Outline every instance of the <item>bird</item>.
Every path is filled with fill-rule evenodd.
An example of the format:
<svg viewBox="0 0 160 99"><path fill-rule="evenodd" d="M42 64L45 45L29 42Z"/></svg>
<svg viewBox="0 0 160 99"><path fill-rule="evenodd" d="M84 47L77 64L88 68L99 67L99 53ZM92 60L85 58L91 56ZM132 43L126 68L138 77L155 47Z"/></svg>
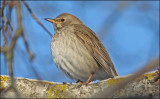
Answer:
<svg viewBox="0 0 160 99"><path fill-rule="evenodd" d="M50 18L46 18L44 19L52 23L54 28L55 33L52 37L51 44L51 51L54 63L55 63L58 68L59 69L72 80L75 80L83 85L86 85L92 81L98 80L102 80L110 78L115 78L113 77L118 76L114 66L108 53L103 45L99 39L93 31L82 23L77 17L71 14L67 13L63 13L54 18L55 19Z"/></svg>

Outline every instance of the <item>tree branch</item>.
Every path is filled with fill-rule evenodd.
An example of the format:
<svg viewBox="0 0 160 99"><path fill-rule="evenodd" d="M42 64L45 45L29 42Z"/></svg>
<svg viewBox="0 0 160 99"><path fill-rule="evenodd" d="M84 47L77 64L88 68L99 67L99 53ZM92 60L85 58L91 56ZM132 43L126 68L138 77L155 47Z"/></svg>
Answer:
<svg viewBox="0 0 160 99"><path fill-rule="evenodd" d="M50 35L51 38L52 36L52 35L44 26L38 19L39 18L36 18L31 9L25 1L26 0L22 0L27 9L33 18L34 19L35 19L38 24Z"/></svg>
<svg viewBox="0 0 160 99"><path fill-rule="evenodd" d="M16 6L15 4L17 19L17 23L18 25L13 37L11 41L10 45L4 48L3 49L3 50L5 57L6 61L7 59L8 71L11 79L11 83L10 87L3 92L4 93L8 92L10 89L13 89L16 94L16 97L20 97L20 96L15 86L15 81L13 73L12 60L13 62L13 50L15 46L16 42L18 38L19 36L20 38L20 36L23 31L21 21L22 20L21 15L21 5L19 1L16 1Z"/></svg>

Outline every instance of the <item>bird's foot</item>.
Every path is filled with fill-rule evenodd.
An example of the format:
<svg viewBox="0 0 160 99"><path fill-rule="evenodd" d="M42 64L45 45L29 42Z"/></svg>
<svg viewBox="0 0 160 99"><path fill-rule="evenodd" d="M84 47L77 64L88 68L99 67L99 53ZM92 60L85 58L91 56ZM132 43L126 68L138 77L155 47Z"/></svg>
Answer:
<svg viewBox="0 0 160 99"><path fill-rule="evenodd" d="M82 85L86 85L92 81L88 81L88 80L85 82L79 82L80 84L78 86L79 89Z"/></svg>
<svg viewBox="0 0 160 99"><path fill-rule="evenodd" d="M79 80L76 82L81 84L77 86L80 88L82 85L86 85L91 82L92 81L90 81L94 73L91 73L91 74L87 81L83 82Z"/></svg>

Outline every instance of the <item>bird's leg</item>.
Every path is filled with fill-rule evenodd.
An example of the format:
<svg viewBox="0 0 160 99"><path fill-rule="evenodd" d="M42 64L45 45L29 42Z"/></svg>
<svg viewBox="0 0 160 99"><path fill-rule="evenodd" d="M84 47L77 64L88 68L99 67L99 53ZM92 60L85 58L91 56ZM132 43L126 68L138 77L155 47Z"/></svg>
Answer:
<svg viewBox="0 0 160 99"><path fill-rule="evenodd" d="M91 74L88 79L87 81L83 82L80 81L81 84L78 86L81 87L83 85L88 85L86 84L90 83L90 81L94 73L91 73Z"/></svg>
<svg viewBox="0 0 160 99"><path fill-rule="evenodd" d="M86 84L90 83L90 81L94 73L91 73L91 74L86 82L83 83L83 85L88 85Z"/></svg>

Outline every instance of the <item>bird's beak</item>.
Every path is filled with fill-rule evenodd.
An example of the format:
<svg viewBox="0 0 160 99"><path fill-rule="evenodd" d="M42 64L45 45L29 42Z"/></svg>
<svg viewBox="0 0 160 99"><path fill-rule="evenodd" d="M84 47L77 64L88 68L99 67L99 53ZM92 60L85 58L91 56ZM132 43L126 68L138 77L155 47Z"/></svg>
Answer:
<svg viewBox="0 0 160 99"><path fill-rule="evenodd" d="M52 23L58 24L60 22L56 21L54 20L56 19L52 19L46 18L44 19Z"/></svg>

